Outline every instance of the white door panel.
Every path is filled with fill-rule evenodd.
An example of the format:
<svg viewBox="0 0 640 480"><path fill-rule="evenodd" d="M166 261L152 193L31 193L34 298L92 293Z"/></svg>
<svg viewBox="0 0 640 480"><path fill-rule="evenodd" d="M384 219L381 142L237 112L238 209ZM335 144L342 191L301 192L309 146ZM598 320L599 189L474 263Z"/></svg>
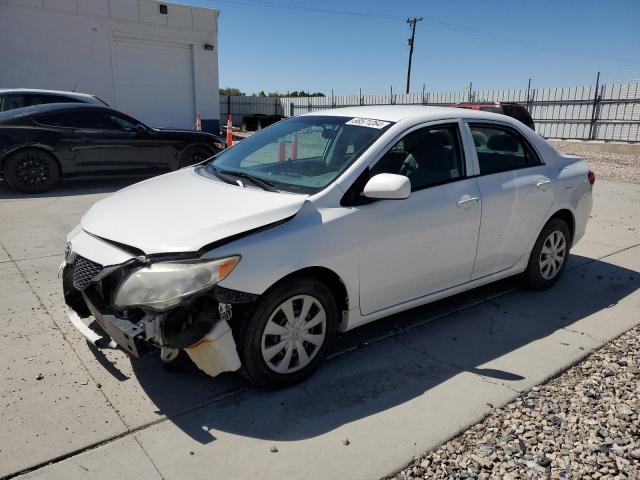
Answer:
<svg viewBox="0 0 640 480"><path fill-rule="evenodd" d="M497 173L478 177L477 180L482 200L482 217L476 262L472 279L479 278L511 267L525 254L554 200L553 182L545 175L546 166L539 166Z"/></svg>
<svg viewBox="0 0 640 480"><path fill-rule="evenodd" d="M480 195L475 179L471 178L413 192L407 200L382 200L358 207L357 220L361 240L360 255L360 301L361 311L364 315L469 281L473 268L476 251L481 211Z"/></svg>

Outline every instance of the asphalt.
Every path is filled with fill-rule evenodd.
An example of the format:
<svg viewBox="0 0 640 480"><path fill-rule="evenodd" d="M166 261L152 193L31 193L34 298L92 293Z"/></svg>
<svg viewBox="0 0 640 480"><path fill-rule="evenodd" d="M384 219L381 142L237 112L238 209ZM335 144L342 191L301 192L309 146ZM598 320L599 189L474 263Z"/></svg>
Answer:
<svg viewBox="0 0 640 480"><path fill-rule="evenodd" d="M0 183L0 464L0 478L121 479L252 478L325 479L329 478L372 479L396 472L412 460L483 418L487 413L560 372L640 322L640 185L600 181L596 183L593 214L585 238L573 249L568 269L553 290L530 292L511 279L384 319L343 335L331 356L313 377L297 387L275 392L257 391L234 373L210 379L183 357L168 371L156 355L134 360L120 351L90 347L67 321L57 276L67 233L91 204L129 182L69 183L49 194L30 197L14 194Z"/></svg>

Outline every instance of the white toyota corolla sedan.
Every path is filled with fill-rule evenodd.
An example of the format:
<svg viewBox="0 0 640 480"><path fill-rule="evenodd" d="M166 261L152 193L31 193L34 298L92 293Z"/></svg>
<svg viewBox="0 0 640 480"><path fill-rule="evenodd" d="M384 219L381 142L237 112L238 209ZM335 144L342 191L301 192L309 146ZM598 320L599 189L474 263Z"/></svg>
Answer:
<svg viewBox="0 0 640 480"><path fill-rule="evenodd" d="M325 356L339 332L518 273L534 289L548 288L557 281L567 263L570 248L583 236L591 208L594 176L582 158L559 154L548 142L520 122L502 115L461 109L417 106L382 106L335 109L291 118L271 126L201 164L138 183L94 204L69 236L63 267L63 289L71 320L90 342L117 345L135 357L159 347L162 360L171 361L183 348L200 369L213 376L224 371L242 370L256 385L267 387L288 385L307 377Z"/></svg>

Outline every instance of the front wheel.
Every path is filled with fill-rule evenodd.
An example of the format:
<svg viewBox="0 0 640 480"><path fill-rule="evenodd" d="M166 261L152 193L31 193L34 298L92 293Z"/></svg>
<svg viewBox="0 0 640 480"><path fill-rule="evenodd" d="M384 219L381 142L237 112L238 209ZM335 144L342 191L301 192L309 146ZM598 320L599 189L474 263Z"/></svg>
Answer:
<svg viewBox="0 0 640 480"><path fill-rule="evenodd" d="M570 241L570 232L566 223L562 220L558 218L552 218L545 226L539 236L533 248L526 271L524 273L524 277L527 284L532 288L536 290L542 290L551 287L558 279L566 266L569 257Z"/></svg>
<svg viewBox="0 0 640 480"><path fill-rule="evenodd" d="M245 373L252 382L258 386L268 388L275 388L287 386L299 382L310 375L317 367L333 343L337 334L339 313L336 301L330 289L321 282L311 278L296 280L276 287L261 300L243 332L239 336L239 348L243 361Z"/></svg>

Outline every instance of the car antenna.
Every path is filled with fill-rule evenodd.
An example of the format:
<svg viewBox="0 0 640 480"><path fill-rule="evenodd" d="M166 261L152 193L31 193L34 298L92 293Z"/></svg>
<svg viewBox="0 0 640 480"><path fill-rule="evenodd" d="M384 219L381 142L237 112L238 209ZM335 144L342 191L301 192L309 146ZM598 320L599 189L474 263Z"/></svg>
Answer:
<svg viewBox="0 0 640 480"><path fill-rule="evenodd" d="M77 88L77 84L75 85L74 86L72 90L72 92L75 92Z"/></svg>

